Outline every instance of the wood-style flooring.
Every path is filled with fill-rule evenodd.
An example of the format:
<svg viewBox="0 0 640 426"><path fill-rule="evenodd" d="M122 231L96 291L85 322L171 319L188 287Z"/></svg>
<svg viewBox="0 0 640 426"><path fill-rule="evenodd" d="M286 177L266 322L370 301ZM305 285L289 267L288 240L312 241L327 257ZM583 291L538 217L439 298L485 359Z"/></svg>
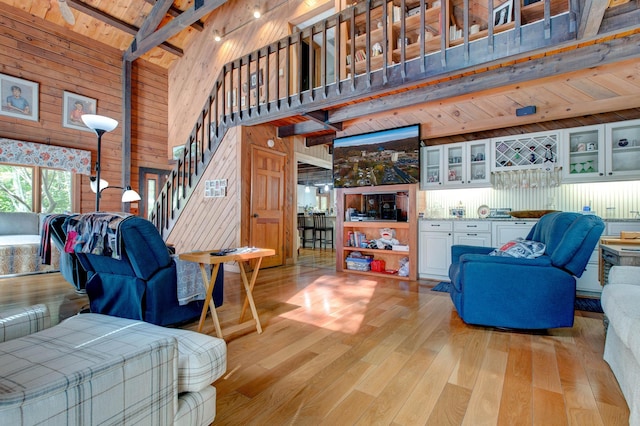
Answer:
<svg viewBox="0 0 640 426"><path fill-rule="evenodd" d="M543 425L627 425L629 412L616 380L602 356L605 335L600 314L577 311L574 328L550 330L544 333L519 333L465 325L459 318L447 294L430 291L436 283L431 281L410 282L335 272L333 250L301 250L298 264L260 270L254 294L264 332L258 335L250 320L242 331L225 336L228 346L228 372L215 383L217 390L217 414L214 425ZM0 309L41 302L49 304L54 320L74 314L87 303L86 296L77 295L58 273L0 279ZM223 330L237 323L243 299L239 275L225 271L225 302L218 311ZM208 317L204 331L213 335L213 323ZM184 327L195 329L195 322Z"/></svg>

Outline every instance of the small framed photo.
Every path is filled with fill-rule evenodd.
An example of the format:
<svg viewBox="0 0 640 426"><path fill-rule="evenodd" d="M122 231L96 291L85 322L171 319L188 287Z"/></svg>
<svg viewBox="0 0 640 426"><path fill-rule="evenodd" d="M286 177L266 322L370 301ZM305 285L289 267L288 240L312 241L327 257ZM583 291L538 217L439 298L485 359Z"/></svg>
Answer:
<svg viewBox="0 0 640 426"><path fill-rule="evenodd" d="M174 146L172 149L172 159L175 160L179 160L183 158L184 156L185 151L185 147L186 146L183 145L179 146Z"/></svg>
<svg viewBox="0 0 640 426"><path fill-rule="evenodd" d="M513 0L507 0L493 10L493 15L494 27L502 25L511 22L512 18L513 4Z"/></svg>
<svg viewBox="0 0 640 426"><path fill-rule="evenodd" d="M263 83L263 70L262 68L257 72L251 73L250 78L250 89L254 89L259 85L261 86Z"/></svg>
<svg viewBox="0 0 640 426"><path fill-rule="evenodd" d="M10 76L4 74L0 74L0 99L2 103L0 110L0 115L9 116L34 121L39 121L39 84L37 83Z"/></svg>
<svg viewBox="0 0 640 426"><path fill-rule="evenodd" d="M63 127L92 132L84 123L80 117L84 114L96 114L97 106L97 100L69 92L65 91L63 93Z"/></svg>

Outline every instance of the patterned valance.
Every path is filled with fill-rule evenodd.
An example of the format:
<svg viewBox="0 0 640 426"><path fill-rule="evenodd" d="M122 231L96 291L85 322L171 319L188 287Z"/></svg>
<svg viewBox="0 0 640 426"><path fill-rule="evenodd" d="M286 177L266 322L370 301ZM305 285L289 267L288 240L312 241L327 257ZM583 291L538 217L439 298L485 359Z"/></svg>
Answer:
<svg viewBox="0 0 640 426"><path fill-rule="evenodd" d="M44 167L58 169L86 175L91 175L91 152L72 148L62 147L0 138L0 164L1 162L23 165Z"/></svg>

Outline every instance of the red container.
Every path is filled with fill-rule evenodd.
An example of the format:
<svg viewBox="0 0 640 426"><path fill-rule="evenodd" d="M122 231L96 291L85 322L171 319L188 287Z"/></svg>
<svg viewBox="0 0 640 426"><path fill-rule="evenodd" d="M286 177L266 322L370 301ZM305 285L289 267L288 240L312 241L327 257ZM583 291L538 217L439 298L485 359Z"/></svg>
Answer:
<svg viewBox="0 0 640 426"><path fill-rule="evenodd" d="M375 272L384 272L386 267L385 261L383 260L377 259L379 260L373 260L371 263L371 270Z"/></svg>

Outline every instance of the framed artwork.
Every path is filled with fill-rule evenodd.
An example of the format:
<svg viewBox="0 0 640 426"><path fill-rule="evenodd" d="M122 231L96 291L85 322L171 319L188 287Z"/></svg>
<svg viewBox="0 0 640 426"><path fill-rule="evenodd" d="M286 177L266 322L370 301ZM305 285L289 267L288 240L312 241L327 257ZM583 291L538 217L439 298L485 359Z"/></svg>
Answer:
<svg viewBox="0 0 640 426"><path fill-rule="evenodd" d="M185 148L184 144L180 146L174 146L172 149L172 159L175 160L179 160L183 158L184 156Z"/></svg>
<svg viewBox="0 0 640 426"><path fill-rule="evenodd" d="M80 117L84 114L96 114L97 106L97 100L65 91L63 93L63 119L62 121L63 127L92 132L84 123Z"/></svg>
<svg viewBox="0 0 640 426"><path fill-rule="evenodd" d="M34 121L39 121L39 84L37 83L3 74L0 74L0 99L2 103L0 110L0 115L9 116Z"/></svg>
<svg viewBox="0 0 640 426"><path fill-rule="evenodd" d="M257 72L251 73L250 78L250 89L254 89L259 85L261 86L263 83L263 70L262 68Z"/></svg>
<svg viewBox="0 0 640 426"><path fill-rule="evenodd" d="M493 14L494 27L508 23L512 21L513 0L508 0L494 9Z"/></svg>

